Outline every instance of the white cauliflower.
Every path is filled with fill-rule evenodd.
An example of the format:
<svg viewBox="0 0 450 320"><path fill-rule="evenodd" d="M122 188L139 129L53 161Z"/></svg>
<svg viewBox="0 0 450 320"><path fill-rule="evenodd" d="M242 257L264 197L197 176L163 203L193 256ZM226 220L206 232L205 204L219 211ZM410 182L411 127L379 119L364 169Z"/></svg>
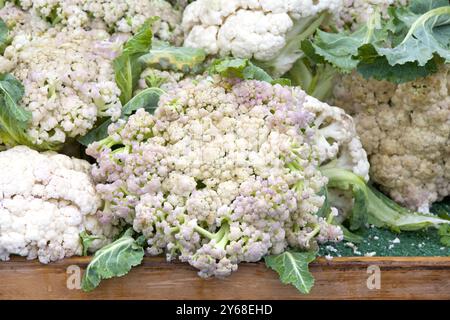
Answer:
<svg viewBox="0 0 450 320"><path fill-rule="evenodd" d="M19 5L25 10L29 10L36 16L38 16L50 22L54 25L61 24L71 28L78 28L83 27L87 28L96 27L129 34L137 32L142 24L148 19L155 16L159 16L159 21L152 27L156 37L162 40L180 43L181 41L180 37L182 33L180 28L181 16L181 12L173 8L168 2L161 0L36 0L32 1L26 0L19 0Z"/></svg>
<svg viewBox="0 0 450 320"><path fill-rule="evenodd" d="M300 41L312 33L323 19L322 13L327 11L335 14L341 10L343 0L321 0L317 1L309 0L278 0L274 1L262 0L245 0L241 1L231 0L197 0L186 7L183 16L182 26L185 33L184 46L204 49L208 54L224 56L229 55L239 58L255 59L264 65L275 76L280 76L289 70L297 59L302 56L299 46Z"/></svg>
<svg viewBox="0 0 450 320"><path fill-rule="evenodd" d="M0 18L5 22L8 27L9 31L9 37L13 38L18 32L23 32L25 31L30 34L40 34L47 30L50 26L47 22L32 14L27 11L25 11L10 2L6 2L3 7L0 8ZM4 72L0 66L0 73Z"/></svg>
<svg viewBox="0 0 450 320"><path fill-rule="evenodd" d="M85 161L54 153L41 153L24 146L18 146L0 153L0 260L8 260L11 254L25 256L29 259L39 258L40 262L46 263L74 255L81 255L83 250L79 234L83 231L98 237L90 247L92 251L108 243L115 231L111 226L101 225L95 215L102 202L96 192L89 173L90 164Z"/></svg>
<svg viewBox="0 0 450 320"><path fill-rule="evenodd" d="M397 201L413 209L427 212L431 204L450 194L450 66L446 65L438 73L425 78L403 84L397 85L385 81L367 80L356 74L344 76L335 89L335 104L341 107L354 116L355 122L364 147L368 153L371 166L371 178L377 183Z"/></svg>
<svg viewBox="0 0 450 320"><path fill-rule="evenodd" d="M46 143L56 145L64 143L68 137L75 137L83 135L92 128L99 117L108 116L117 118L121 113L120 91L115 82L112 61L116 53L121 48L116 43L109 41L109 34L102 30L94 30L86 31L82 29L64 30L53 28L38 36L23 32L16 34L10 46L6 48L3 57L11 62L12 69L7 71L12 73L24 86L24 95L20 104L33 115L27 133L32 143L38 147Z"/></svg>

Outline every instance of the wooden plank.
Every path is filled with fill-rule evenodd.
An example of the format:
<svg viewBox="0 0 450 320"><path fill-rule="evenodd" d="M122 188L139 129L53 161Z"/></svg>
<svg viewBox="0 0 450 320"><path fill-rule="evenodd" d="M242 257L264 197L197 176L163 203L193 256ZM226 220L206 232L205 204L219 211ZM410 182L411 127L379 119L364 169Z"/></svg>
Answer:
<svg viewBox="0 0 450 320"><path fill-rule="evenodd" d="M364 257L336 258L331 261L320 258L310 266L317 282L310 295L302 295L290 286L281 284L276 274L265 267L263 263L249 264L241 264L238 271L226 279L202 279L197 276L195 270L186 264L165 262L163 258L155 257L145 257L143 265L134 269L125 277L104 281L97 289L88 294L76 289L68 289L67 282L74 284L73 280L77 278L77 273L70 275L66 270L80 270L86 268L89 258L80 257L68 259L44 266L36 261L28 261L16 257L12 261L0 263L0 299L216 299L450 299L450 258L442 257L425 258L421 257L409 258L402 257L398 258ZM380 270L380 289L369 290L367 286L368 277L367 268L372 265L378 266Z"/></svg>

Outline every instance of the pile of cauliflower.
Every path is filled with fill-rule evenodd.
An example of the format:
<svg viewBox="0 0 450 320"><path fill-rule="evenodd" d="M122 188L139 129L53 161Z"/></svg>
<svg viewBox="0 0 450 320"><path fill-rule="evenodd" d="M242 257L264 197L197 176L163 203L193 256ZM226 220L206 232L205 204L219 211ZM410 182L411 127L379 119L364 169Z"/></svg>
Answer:
<svg viewBox="0 0 450 320"><path fill-rule="evenodd" d="M429 213L431 204L450 195L450 67L441 62L438 72L425 78L400 84L364 78L355 72L338 76L330 105L311 96L320 85L331 87L336 71L331 58L354 62L334 46L329 30L345 32L344 44L361 41L351 33L364 23L371 23L369 38L380 31L375 26L396 13L392 6L423 0L199 0L195 1L131 0L0 0L0 260L7 260L14 254L47 263L75 255L95 254L85 274L85 290L91 290L103 279L123 275L142 260L144 253L178 259L196 268L202 277L225 277L236 271L240 262L257 262L268 256L297 252L315 255L320 244L341 241L355 235L350 232L371 225L402 231L449 225L449 221ZM297 262L276 267L278 273L295 271L283 276L306 292L312 285L298 284L308 269ZM418 212L404 209L371 187L372 181L396 201ZM313 34L328 37L320 56ZM76 154L81 160L64 154Z"/></svg>

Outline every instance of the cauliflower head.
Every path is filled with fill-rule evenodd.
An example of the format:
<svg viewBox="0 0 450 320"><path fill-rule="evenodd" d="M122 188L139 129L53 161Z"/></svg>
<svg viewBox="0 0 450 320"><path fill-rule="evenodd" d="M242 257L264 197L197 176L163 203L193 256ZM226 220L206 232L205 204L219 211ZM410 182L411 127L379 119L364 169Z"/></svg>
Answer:
<svg viewBox="0 0 450 320"><path fill-rule="evenodd" d="M95 250L108 243L116 230L111 226L101 225L96 217L96 213L102 202L96 191L90 175L90 164L85 161L54 153L41 153L24 146L18 146L8 150L0 152L0 166L1 170L0 183L0 260L8 260L11 254L25 256L29 259L38 258L42 263L46 263L74 255L81 255L82 249L79 233L84 231L98 238L92 242L90 249Z"/></svg>
<svg viewBox="0 0 450 320"><path fill-rule="evenodd" d="M0 72L10 72L24 85L24 95L20 103L27 111L31 112L31 122L27 132L31 142L39 148L39 145L60 145L65 142L68 137L75 137L84 135L92 128L99 117L109 116L116 119L121 113L120 91L115 82L112 61L120 46L109 40L109 34L101 29L86 31L82 29L70 30L60 30L53 28L37 36L22 31L13 38L11 45L6 48L3 57L10 62L10 70L0 70ZM16 144L25 144L19 140Z"/></svg>
<svg viewBox="0 0 450 320"><path fill-rule="evenodd" d="M328 181L318 170L319 161L313 143L315 137L314 114L306 109L307 96L300 88L282 86L254 80L240 81L216 77L197 80L187 79L173 85L160 99L154 116L140 109L126 121L119 121L109 127L109 137L89 146L86 152L98 161L92 172L100 196L107 202L101 216L104 221L125 220L146 237L150 255L166 253L169 260L178 257L197 268L201 276L226 276L236 269L240 261L256 262L267 254L283 252L287 247L308 248L314 247L317 241L337 241L342 239L342 229L330 223L330 217L316 215L324 202L324 196L319 194ZM332 209L331 218L337 212Z"/></svg>
<svg viewBox="0 0 450 320"><path fill-rule="evenodd" d="M23 0L19 0L18 3L20 7L31 12L35 16L49 22L53 25L61 24L71 29L75 28L100 28L116 32L129 34L137 32L143 23L148 19L155 16L159 16L159 21L153 25L153 30L155 34L159 39L180 44L182 34L180 26L181 18L181 12L173 8L167 1L161 0L39 0L35 1Z"/></svg>
<svg viewBox="0 0 450 320"><path fill-rule="evenodd" d="M237 58L255 59L265 65L267 69L271 69L273 76L277 77L287 72L302 54L299 48L299 44L301 40L315 30L312 26L318 27L322 21L324 12L339 12L344 0L321 0L317 1L291 0L278 0L274 1L258 0L231 1L227 0L197 0L187 6L183 14L182 27L185 34L184 46L202 48L209 54L224 56L231 55Z"/></svg>
<svg viewBox="0 0 450 320"><path fill-rule="evenodd" d="M356 74L344 76L335 89L335 104L343 108L354 116L358 133L369 156L371 167L370 171L372 180L397 201L412 209L428 212L430 205L450 194L450 68L447 64L437 73L426 78L398 85L383 81L367 80Z"/></svg>

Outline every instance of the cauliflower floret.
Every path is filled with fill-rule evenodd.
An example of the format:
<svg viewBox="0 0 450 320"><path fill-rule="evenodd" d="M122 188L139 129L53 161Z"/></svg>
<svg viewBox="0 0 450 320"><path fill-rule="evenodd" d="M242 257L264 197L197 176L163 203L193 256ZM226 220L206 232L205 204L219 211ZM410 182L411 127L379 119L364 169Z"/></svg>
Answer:
<svg viewBox="0 0 450 320"><path fill-rule="evenodd" d="M291 0L282 1L252 0L235 1L225 0L197 0L186 7L183 14L182 27L185 34L184 46L202 48L209 54L218 54L222 56L232 55L238 58L253 58L269 65L274 76L279 76L287 72L301 55L296 40L318 17L321 13L328 11L334 14L341 10L344 0L321 0L317 1Z"/></svg>
<svg viewBox="0 0 450 320"><path fill-rule="evenodd" d="M371 178L377 183L397 201L412 209L416 209L427 213L431 204L450 194L450 66L444 66L439 72L426 78L403 84L397 85L385 81L367 80L356 74L344 76L335 89L335 104L343 108L353 115L362 143L368 154L371 166Z"/></svg>
<svg viewBox="0 0 450 320"><path fill-rule="evenodd" d="M93 127L98 117L109 116L116 119L121 113L120 91L115 82L112 61L118 47L114 42L109 41L109 34L102 30L94 30L86 31L82 29L70 30L60 30L52 28L40 36L35 36L23 32L15 36L11 45L5 49L4 58L9 59L15 67L10 72L24 84L25 92L21 104L32 113L32 121L27 133L31 138L32 142L38 146L43 143L60 144L65 142L68 137L82 136Z"/></svg>
<svg viewBox="0 0 450 320"><path fill-rule="evenodd" d="M337 162L337 167L349 170L358 175L367 181L369 180L369 164L366 153L357 134L352 117L345 113L343 109L336 107L331 107L309 95L304 105L304 107L309 111L315 114L314 122L315 142L314 144L318 151L320 162L323 164L332 160Z"/></svg>
<svg viewBox="0 0 450 320"><path fill-rule="evenodd" d="M90 165L85 161L53 153L40 153L24 146L18 146L8 150L0 152L0 167L2 171L0 179L0 260L8 260L11 254L25 256L29 259L39 258L40 262L46 263L74 255L81 255L82 247L79 235L82 231L100 237L92 243L90 250L95 250L108 243L116 231L112 226L100 224L95 215L101 204L101 200L97 194L89 173Z"/></svg>

